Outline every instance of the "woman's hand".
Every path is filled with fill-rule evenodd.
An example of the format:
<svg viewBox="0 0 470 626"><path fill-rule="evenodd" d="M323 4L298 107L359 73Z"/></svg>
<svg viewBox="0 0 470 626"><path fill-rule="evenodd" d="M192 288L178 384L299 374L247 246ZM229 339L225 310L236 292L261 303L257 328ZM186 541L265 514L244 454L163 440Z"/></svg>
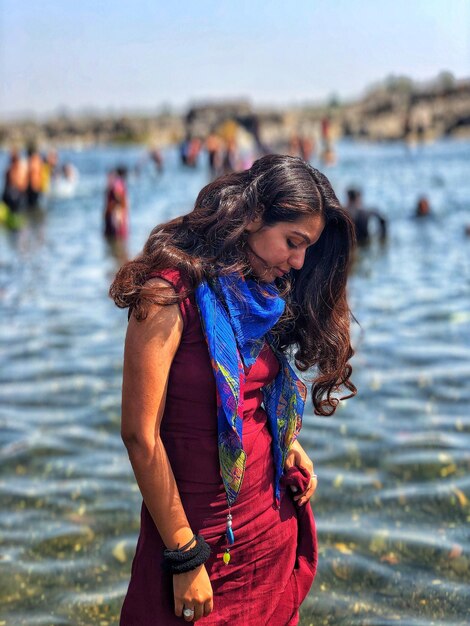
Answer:
<svg viewBox="0 0 470 626"><path fill-rule="evenodd" d="M174 575L173 580L175 611L176 616L183 617L183 609L194 609L194 616L183 618L189 622L195 622L201 618L209 615L213 609L213 594L210 580L204 565L202 565L196 569L186 573Z"/></svg>
<svg viewBox="0 0 470 626"><path fill-rule="evenodd" d="M312 477L307 489L302 493L294 495L294 500L301 506L308 502L315 492L318 483L317 478L314 474L314 468L313 463L305 451L297 440L295 440L288 453L285 464L285 470L293 466L301 467L306 469Z"/></svg>

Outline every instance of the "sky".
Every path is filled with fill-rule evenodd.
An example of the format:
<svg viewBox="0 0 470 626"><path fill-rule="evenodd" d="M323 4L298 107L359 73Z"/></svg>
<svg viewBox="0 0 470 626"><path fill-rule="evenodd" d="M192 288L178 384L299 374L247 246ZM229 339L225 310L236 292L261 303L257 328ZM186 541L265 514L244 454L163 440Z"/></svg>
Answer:
<svg viewBox="0 0 470 626"><path fill-rule="evenodd" d="M190 103L218 99L247 99L256 105L296 105L325 100L335 93L342 99L358 98L366 87L390 74L405 75L420 81L429 80L445 69L459 78L470 77L470 0L167 0L0 0L0 118L7 119L28 114L43 116L62 110L73 112L88 109L103 111L154 111L164 106L184 110Z"/></svg>

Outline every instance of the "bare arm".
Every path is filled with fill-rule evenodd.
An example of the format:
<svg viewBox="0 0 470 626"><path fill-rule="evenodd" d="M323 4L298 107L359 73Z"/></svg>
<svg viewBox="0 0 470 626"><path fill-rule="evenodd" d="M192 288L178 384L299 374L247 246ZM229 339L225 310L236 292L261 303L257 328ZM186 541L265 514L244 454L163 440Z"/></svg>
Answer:
<svg viewBox="0 0 470 626"><path fill-rule="evenodd" d="M126 338L124 356L121 435L126 446L136 479L146 505L166 546L173 549L189 542L193 534L184 511L174 476L160 434L160 427L165 405L169 371L182 336L183 322L177 305L161 306L153 305L146 320L139 322L131 315ZM212 605L212 592L206 570L202 567L174 577L175 613L180 615L184 604L188 607L195 607L195 619L211 613ZM168 285L165 281L153 278L152 283L161 286Z"/></svg>

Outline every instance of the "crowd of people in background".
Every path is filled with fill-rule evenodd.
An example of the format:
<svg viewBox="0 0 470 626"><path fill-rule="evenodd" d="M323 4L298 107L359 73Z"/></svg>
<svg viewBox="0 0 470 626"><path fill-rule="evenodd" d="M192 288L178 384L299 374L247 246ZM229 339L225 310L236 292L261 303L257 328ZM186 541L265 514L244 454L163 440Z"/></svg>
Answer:
<svg viewBox="0 0 470 626"><path fill-rule="evenodd" d="M34 145L30 145L23 153L17 149L11 150L4 178L4 184L1 199L11 217L10 224L6 219L0 220L15 228L15 216L26 215L41 206L42 197L54 193L59 197L67 197L73 194L78 178L78 170L69 162L60 163L57 150L51 149L42 154ZM240 150L233 126L227 125L223 133L210 133L206 138L186 136L179 146L179 159L183 168L197 168L205 157L210 178L249 168L260 152ZM103 214L103 234L113 249L123 249L129 234L128 168L122 164L109 171L106 184ZM358 245L368 245L374 239L382 243L386 240L388 231L387 219L379 209L364 206L361 189L350 187L346 193L345 207L354 221ZM326 118L322 123L318 145L313 137L304 132L293 133L282 152L300 157L309 163L315 157L326 163L334 163L335 157L329 124ZM151 164L154 172L159 176L164 172L164 157L160 149L155 147L148 150L132 171L137 176L141 175L145 166ZM422 194L418 199L412 216L421 220L433 215L428 198ZM470 235L470 225L465 230L465 235ZM122 257L121 251L116 255Z"/></svg>
<svg viewBox="0 0 470 626"><path fill-rule="evenodd" d="M52 149L42 155L34 145L29 145L24 155L17 149L12 149L10 153L9 162L5 173L3 190L1 199L8 209L14 215L26 211L33 211L39 208L43 196L51 192L53 187L67 183L71 185L76 183L78 172L70 163L59 164L57 152Z"/></svg>
<svg viewBox="0 0 470 626"><path fill-rule="evenodd" d="M207 156L207 163L211 179L215 179L219 176L250 167L254 157L246 158L239 149L236 138L232 137L225 138L215 133L210 133L204 141L198 137L192 137L188 136L180 143L180 161L183 166L193 168L197 166L202 154L205 152Z"/></svg>
<svg viewBox="0 0 470 626"><path fill-rule="evenodd" d="M41 195L48 187L50 174L50 164L47 159L42 157L34 147L30 146L27 150L26 158L16 149L12 150L10 154L10 161L5 174L4 186L2 199L12 213L16 213L24 209L33 209L37 208Z"/></svg>
<svg viewBox="0 0 470 626"><path fill-rule="evenodd" d="M273 153L282 153L300 157L307 162L311 161L317 151L316 141L312 133L303 131L292 134L286 146L269 146L262 144L256 132L252 132L253 149L248 151L241 149L237 137L237 124L232 121L227 121L218 128L204 137L194 134L189 131L179 145L179 154L181 166L192 168L197 167L204 152L207 156L207 162L211 178L214 179L222 175L249 168L257 157ZM333 165L336 161L332 132L329 118L325 117L319 126L318 156L324 165Z"/></svg>

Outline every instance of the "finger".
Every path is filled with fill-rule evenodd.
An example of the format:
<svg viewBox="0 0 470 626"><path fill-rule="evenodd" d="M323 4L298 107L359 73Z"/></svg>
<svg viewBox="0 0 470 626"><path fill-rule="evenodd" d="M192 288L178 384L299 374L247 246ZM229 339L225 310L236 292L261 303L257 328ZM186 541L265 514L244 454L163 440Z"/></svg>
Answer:
<svg viewBox="0 0 470 626"><path fill-rule="evenodd" d="M194 618L195 614L194 607L186 605L185 604L183 611L183 617L186 622L192 622ZM188 612L191 611L191 613Z"/></svg>
<svg viewBox="0 0 470 626"><path fill-rule="evenodd" d="M183 606L183 602L175 598L175 615L178 617L182 617Z"/></svg>
<svg viewBox="0 0 470 626"><path fill-rule="evenodd" d="M314 494L314 490L310 485L310 487L305 490L305 491L293 497L294 501L298 501L309 497Z"/></svg>
<svg viewBox="0 0 470 626"><path fill-rule="evenodd" d="M318 480L316 475L312 475L312 477L308 487L303 495L305 495L305 497L308 493L310 495L307 497L311 497L316 490L318 485Z"/></svg>
<svg viewBox="0 0 470 626"><path fill-rule="evenodd" d="M202 618L204 613L204 605L202 604L196 604L194 607L195 612L193 621L196 621Z"/></svg>
<svg viewBox="0 0 470 626"><path fill-rule="evenodd" d="M317 477L313 478L308 489L303 493L298 495L299 496L294 497L294 500L298 502L299 506L301 506L307 502L313 495L315 492L318 485L318 482L316 478Z"/></svg>
<svg viewBox="0 0 470 626"><path fill-rule="evenodd" d="M204 603L204 616L208 616L213 610L213 600L212 598Z"/></svg>
<svg viewBox="0 0 470 626"><path fill-rule="evenodd" d="M300 495L296 500L297 504L300 506L306 501L309 499L308 496L309 491L308 493L308 491L303 494Z"/></svg>
<svg viewBox="0 0 470 626"><path fill-rule="evenodd" d="M308 502L312 497L314 493L314 490L312 489L307 492L303 498L299 501L299 505L302 505Z"/></svg>

